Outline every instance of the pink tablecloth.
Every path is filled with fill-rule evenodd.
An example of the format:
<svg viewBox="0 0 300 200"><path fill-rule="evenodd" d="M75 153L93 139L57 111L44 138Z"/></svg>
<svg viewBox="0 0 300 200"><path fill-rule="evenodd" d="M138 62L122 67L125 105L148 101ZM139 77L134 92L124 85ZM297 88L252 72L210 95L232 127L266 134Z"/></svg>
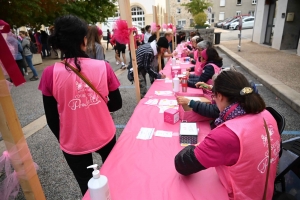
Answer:
<svg viewBox="0 0 300 200"><path fill-rule="evenodd" d="M174 165L174 157L183 147L180 146L178 135L171 138L165 138L153 136L151 140L143 140L135 139L141 127L155 128L155 130L168 130L178 133L180 121L173 125L164 122L163 115L158 113L159 109L155 106L150 106L143 103L148 99L145 98L140 101L110 155L100 170L100 173L106 175L109 181L110 192L112 200L171 200L194 199L212 200L219 199L228 199L225 188L221 184L214 168L208 169L187 177L181 175L176 172ZM199 134L198 141L202 141L210 130L208 122L198 122ZM83 199L89 200L89 192L87 192Z"/></svg>
<svg viewBox="0 0 300 200"><path fill-rule="evenodd" d="M175 156L183 147L180 146L178 133L180 122L178 122L174 125L164 122L163 115L159 113L159 108L156 106L145 105L144 103L150 98L163 99L161 98L175 99L175 96L158 96L154 94L155 90L172 90L172 83L167 83L163 80L156 80L150 88L145 97L139 103L112 151L106 161L100 169L100 173L107 176L112 200L180 200L185 199L190 200L194 199L209 200L214 200L219 199L224 200L229 198L225 189L222 185L214 168L208 169L186 177L179 174L175 171L174 160ZM152 140L143 140L135 139L141 127L155 128L155 130L173 131L173 137L169 138L158 137L153 135ZM202 141L209 132L210 127L208 122L197 122L199 130L198 142ZM199 89L188 88L187 94L194 94L199 96L203 96L203 91ZM89 194L88 190L82 200L90 200ZM170 71L170 62L168 62L164 70L165 72Z"/></svg>

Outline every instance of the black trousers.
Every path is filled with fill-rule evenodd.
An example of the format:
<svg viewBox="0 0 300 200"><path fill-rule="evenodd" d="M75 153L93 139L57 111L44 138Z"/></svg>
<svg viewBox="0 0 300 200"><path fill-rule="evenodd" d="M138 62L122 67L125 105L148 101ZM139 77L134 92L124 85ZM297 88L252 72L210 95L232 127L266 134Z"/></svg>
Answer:
<svg viewBox="0 0 300 200"><path fill-rule="evenodd" d="M81 155L72 155L65 152L63 152L65 158L77 181L81 190L83 196L85 194L88 188L88 182L92 176L93 169L87 169L87 167L94 164L93 162L92 153ZM114 138L106 145L100 149L95 152L99 153L102 158L103 164L114 146L116 142L116 136L114 136Z"/></svg>
<svg viewBox="0 0 300 200"><path fill-rule="evenodd" d="M25 64L23 59L19 59L21 60L16 60L16 62L23 76L24 76L24 72L25 71L26 72L27 72L26 68L27 68ZM24 69L24 71L22 70Z"/></svg>

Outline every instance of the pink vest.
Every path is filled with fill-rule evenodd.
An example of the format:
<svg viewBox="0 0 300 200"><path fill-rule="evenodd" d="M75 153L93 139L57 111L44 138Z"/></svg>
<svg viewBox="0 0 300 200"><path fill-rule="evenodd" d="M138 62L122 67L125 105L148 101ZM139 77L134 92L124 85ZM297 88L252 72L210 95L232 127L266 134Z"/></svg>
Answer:
<svg viewBox="0 0 300 200"><path fill-rule="evenodd" d="M272 153L270 171L268 180L267 199L272 199L277 165L279 160L280 142L280 137L276 122L272 115L267 111L265 110L258 114L250 114L227 121L220 126L225 125L237 135L240 141L240 155L236 164L232 166L222 166L216 167L216 170L222 183L227 190L230 199L233 200L259 200L263 199L264 187L266 179L268 160L268 144L267 135L264 126L263 118L265 119L270 133Z"/></svg>
<svg viewBox="0 0 300 200"><path fill-rule="evenodd" d="M202 73L203 69L201 67L201 62L199 62L198 55L198 50L195 50L194 53L194 58L196 61L195 68L194 69L194 73L196 76L200 76Z"/></svg>
<svg viewBox="0 0 300 200"><path fill-rule="evenodd" d="M107 75L106 69L104 61L85 58L80 58L81 73L84 74L105 99L105 101L99 96L78 76L74 72L66 70L64 64L60 63L55 63L53 73L53 94L58 104L58 109L60 120L60 136L59 140L61 149L65 152L74 155L79 155L93 152L105 146L114 136L116 129L113 121L106 104L108 94ZM74 61L68 61L69 63L75 67Z"/></svg>
<svg viewBox="0 0 300 200"><path fill-rule="evenodd" d="M213 66L215 74L219 74L219 73L221 70L221 68L216 65L212 63L207 63L207 65L209 65ZM211 79L209 79L206 83L210 85L213 85L213 80Z"/></svg>

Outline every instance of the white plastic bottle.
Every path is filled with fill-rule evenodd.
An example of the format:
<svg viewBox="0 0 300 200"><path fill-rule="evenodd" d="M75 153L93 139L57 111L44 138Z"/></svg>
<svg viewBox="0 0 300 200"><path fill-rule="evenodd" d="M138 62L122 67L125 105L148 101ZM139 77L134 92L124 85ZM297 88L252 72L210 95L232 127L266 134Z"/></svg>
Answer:
<svg viewBox="0 0 300 200"><path fill-rule="evenodd" d="M97 169L98 165L96 164L95 164L88 167L86 168L94 168L93 175L93 177L89 180L88 185L90 195L90 199L93 200L110 200L110 194L109 190L108 181L107 177L103 175L100 175L100 171Z"/></svg>
<svg viewBox="0 0 300 200"><path fill-rule="evenodd" d="M172 66L176 66L176 58L174 56L172 59Z"/></svg>
<svg viewBox="0 0 300 200"><path fill-rule="evenodd" d="M180 82L178 76L177 75L177 71L175 74L175 78L174 76L172 83L173 81L173 92L179 92L179 86Z"/></svg>

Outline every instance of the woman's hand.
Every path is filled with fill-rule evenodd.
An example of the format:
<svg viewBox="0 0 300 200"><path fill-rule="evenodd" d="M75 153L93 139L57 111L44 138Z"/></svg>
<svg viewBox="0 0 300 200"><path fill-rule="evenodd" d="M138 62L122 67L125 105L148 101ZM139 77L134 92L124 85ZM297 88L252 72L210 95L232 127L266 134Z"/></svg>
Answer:
<svg viewBox="0 0 300 200"><path fill-rule="evenodd" d="M187 69L186 67L186 72L190 72L191 70L191 68L189 66Z"/></svg>
<svg viewBox="0 0 300 200"><path fill-rule="evenodd" d="M213 88L211 86L203 82L198 82L194 85L198 88L202 88L207 90L211 90Z"/></svg>
<svg viewBox="0 0 300 200"><path fill-rule="evenodd" d="M178 52L177 54L177 51L174 51L173 54L173 56L177 56Z"/></svg>
<svg viewBox="0 0 300 200"><path fill-rule="evenodd" d="M190 73L189 71L188 71L187 70L185 76L186 76L188 80Z"/></svg>
<svg viewBox="0 0 300 200"><path fill-rule="evenodd" d="M188 104L190 100L186 98L181 96L177 96L177 103L180 105L188 105Z"/></svg>

